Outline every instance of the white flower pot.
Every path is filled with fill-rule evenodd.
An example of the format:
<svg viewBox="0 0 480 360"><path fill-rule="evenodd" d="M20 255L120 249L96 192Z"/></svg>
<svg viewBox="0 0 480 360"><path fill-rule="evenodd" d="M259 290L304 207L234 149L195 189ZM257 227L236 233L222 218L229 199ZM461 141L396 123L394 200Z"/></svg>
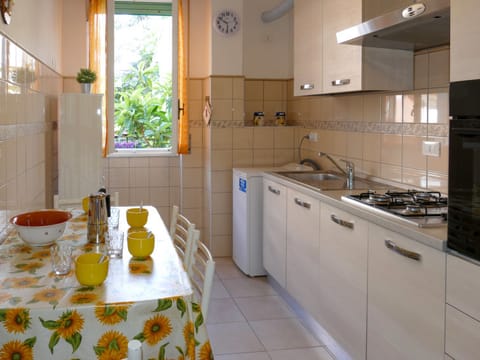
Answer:
<svg viewBox="0 0 480 360"><path fill-rule="evenodd" d="M91 85L93 84L89 83L80 83L82 93L90 94L91 92Z"/></svg>

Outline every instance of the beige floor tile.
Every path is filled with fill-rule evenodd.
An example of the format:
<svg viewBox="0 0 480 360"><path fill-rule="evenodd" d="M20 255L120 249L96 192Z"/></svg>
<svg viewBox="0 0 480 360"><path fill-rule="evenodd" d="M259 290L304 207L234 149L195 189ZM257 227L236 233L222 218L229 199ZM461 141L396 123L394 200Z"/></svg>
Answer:
<svg viewBox="0 0 480 360"><path fill-rule="evenodd" d="M235 354L223 355L215 356L215 360L271 360L267 352L258 352L256 353Z"/></svg>
<svg viewBox="0 0 480 360"><path fill-rule="evenodd" d="M321 345L306 329L300 322L298 319L293 318L289 319L266 320L258 321L251 321L249 323L255 333L267 350L291 349L296 348L319 346Z"/></svg>
<svg viewBox="0 0 480 360"><path fill-rule="evenodd" d="M275 291L267 281L266 278L252 278L242 277L244 278L228 279L222 280L222 281L229 294L233 297L264 296L267 295L276 295Z"/></svg>
<svg viewBox="0 0 480 360"><path fill-rule="evenodd" d="M328 352L325 348L321 347L314 347L316 348L294 349L284 350L270 351L269 354L272 360L289 360L293 359L310 360L335 360Z"/></svg>
<svg viewBox="0 0 480 360"><path fill-rule="evenodd" d="M238 298L235 300L242 313L250 321L289 318L295 317L295 315L284 300L279 296L261 296L259 297L252 297Z"/></svg>
<svg viewBox="0 0 480 360"><path fill-rule="evenodd" d="M216 355L225 354L231 354L266 351L265 349L256 336L250 327L247 322L236 322L238 323L214 324L207 324L207 329L214 354Z"/></svg>
<svg viewBox="0 0 480 360"><path fill-rule="evenodd" d="M235 264L231 263L216 263L216 273L220 279L230 279L241 278L245 278L245 276L238 268Z"/></svg>
<svg viewBox="0 0 480 360"><path fill-rule="evenodd" d="M246 320L242 313L235 302L232 298L226 298L222 299L211 299L209 306L208 318L207 323L218 323L241 322L245 322Z"/></svg>
<svg viewBox="0 0 480 360"><path fill-rule="evenodd" d="M230 295L224 286L222 282L218 280L219 281L214 280L212 288L211 297L211 299L219 299L228 298L231 296Z"/></svg>

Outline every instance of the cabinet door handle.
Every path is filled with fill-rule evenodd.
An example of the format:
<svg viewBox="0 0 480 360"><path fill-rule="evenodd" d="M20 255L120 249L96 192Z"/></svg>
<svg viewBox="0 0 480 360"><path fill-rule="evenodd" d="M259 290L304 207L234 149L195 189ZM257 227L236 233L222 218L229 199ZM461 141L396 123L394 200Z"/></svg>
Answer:
<svg viewBox="0 0 480 360"><path fill-rule="evenodd" d="M350 79L339 79L331 81L331 85L334 86L341 86L350 84Z"/></svg>
<svg viewBox="0 0 480 360"><path fill-rule="evenodd" d="M310 90L314 89L315 85L314 87L314 84L313 84L305 83L307 84L303 84L300 86L300 90Z"/></svg>
<svg viewBox="0 0 480 360"><path fill-rule="evenodd" d="M350 229L354 229L354 222L347 221L339 218L334 214L331 214L331 220L337 224L342 225L340 226L346 227Z"/></svg>
<svg viewBox="0 0 480 360"><path fill-rule="evenodd" d="M385 242L385 246L389 249L401 255L406 257L417 261L421 261L421 254L408 250L398 246L393 241L386 239Z"/></svg>
<svg viewBox="0 0 480 360"><path fill-rule="evenodd" d="M309 209L311 208L311 204L307 202L305 202L297 198L295 198L294 201L296 204L305 208Z"/></svg>
<svg viewBox="0 0 480 360"><path fill-rule="evenodd" d="M269 185L268 188L269 191L277 195L281 194L280 193L280 190L276 189Z"/></svg>

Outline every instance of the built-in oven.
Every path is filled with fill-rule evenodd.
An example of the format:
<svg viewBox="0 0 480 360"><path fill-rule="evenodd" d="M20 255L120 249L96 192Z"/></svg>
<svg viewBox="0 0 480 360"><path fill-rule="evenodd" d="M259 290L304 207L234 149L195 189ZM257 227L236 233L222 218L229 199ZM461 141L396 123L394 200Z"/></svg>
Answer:
<svg viewBox="0 0 480 360"><path fill-rule="evenodd" d="M448 192L448 229L447 248L475 260L480 261L480 80L470 80L468 81L454 82L450 83L450 119L449 142L449 169Z"/></svg>

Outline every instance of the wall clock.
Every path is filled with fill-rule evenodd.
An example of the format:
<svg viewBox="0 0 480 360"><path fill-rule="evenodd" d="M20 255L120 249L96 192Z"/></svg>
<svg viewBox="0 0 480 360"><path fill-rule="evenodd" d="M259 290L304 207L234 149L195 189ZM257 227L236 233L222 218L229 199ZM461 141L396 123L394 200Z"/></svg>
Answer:
<svg viewBox="0 0 480 360"><path fill-rule="evenodd" d="M12 0L0 0L0 9L2 18L5 24L10 24L12 15L13 13L13 9L14 1Z"/></svg>
<svg viewBox="0 0 480 360"><path fill-rule="evenodd" d="M229 9L225 9L218 12L214 19L213 24L214 28L220 33L224 35L232 35L236 33L240 28L240 16L233 10Z"/></svg>

